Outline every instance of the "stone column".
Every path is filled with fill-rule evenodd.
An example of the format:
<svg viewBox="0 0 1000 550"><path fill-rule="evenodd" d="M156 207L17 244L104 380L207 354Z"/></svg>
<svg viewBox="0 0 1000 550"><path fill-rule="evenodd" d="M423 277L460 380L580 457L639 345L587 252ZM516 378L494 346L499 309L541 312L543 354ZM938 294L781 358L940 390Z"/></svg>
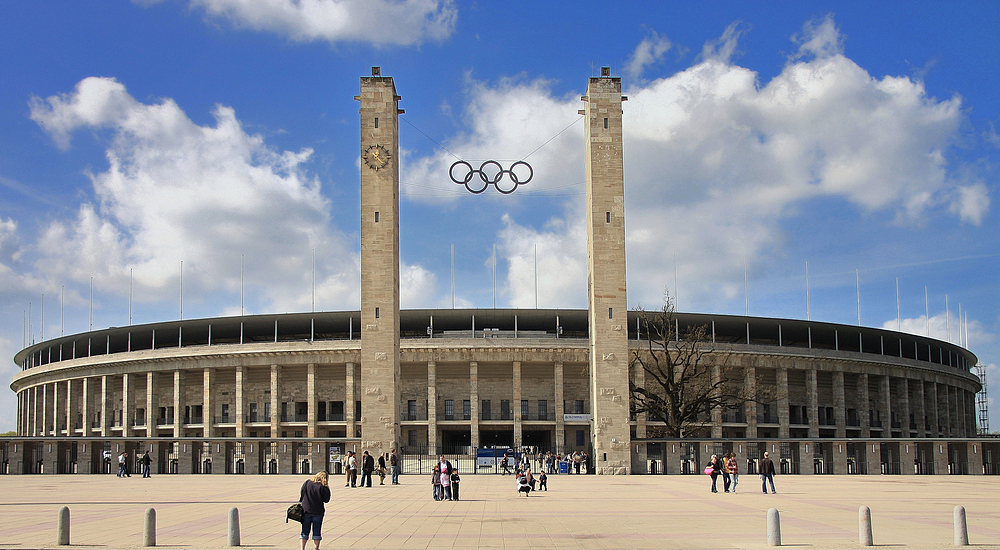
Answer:
<svg viewBox="0 0 1000 550"><path fill-rule="evenodd" d="M38 409L38 386L34 386L31 390L31 428L30 435L35 436L39 434Z"/></svg>
<svg viewBox="0 0 1000 550"><path fill-rule="evenodd" d="M610 76L610 68L602 68L602 76L589 78L584 104L585 162L588 241L590 374L590 386L594 463L598 474L629 474L631 458L630 447L627 308L625 261L625 217L621 78Z"/></svg>
<svg viewBox="0 0 1000 550"><path fill-rule="evenodd" d="M934 460L934 473L937 475L945 475L949 474L949 466L948 443L939 441L932 444L933 450L932 452Z"/></svg>
<svg viewBox="0 0 1000 550"><path fill-rule="evenodd" d="M848 474L847 448L847 443L842 441L840 442L832 443L833 449L833 474Z"/></svg>
<svg viewBox="0 0 1000 550"><path fill-rule="evenodd" d="M925 392L929 394L925 398L932 404L927 410L928 421L931 427L927 437L939 437L940 433L939 426L940 422L939 415L939 399L936 382L932 380L928 382L925 381Z"/></svg>
<svg viewBox="0 0 1000 550"><path fill-rule="evenodd" d="M711 419L711 437L716 439L723 438L723 433L722 425L723 421L723 411L721 407L715 407L710 411ZM711 365L711 378L712 384L718 384L721 380L721 368L717 365Z"/></svg>
<svg viewBox="0 0 1000 550"><path fill-rule="evenodd" d="M892 411L891 400L891 392L890 377L888 371L884 376L880 378L880 390L881 398L883 402L882 411L883 431L881 436L887 438L891 437L891 415Z"/></svg>
<svg viewBox="0 0 1000 550"><path fill-rule="evenodd" d="M512 371L513 397L514 438L515 449L520 447L523 442L521 401L522 397L521 368L521 361L514 361Z"/></svg>
<svg viewBox="0 0 1000 550"><path fill-rule="evenodd" d="M134 412L132 406L133 394L131 386L131 378L127 373L122 375L123 390L122 393L122 437L130 437L132 434L131 426Z"/></svg>
<svg viewBox="0 0 1000 550"><path fill-rule="evenodd" d="M917 453L916 442L908 441L899 441L900 455L901 474L906 475L910 475L915 474L914 459ZM907 429L904 433L909 431Z"/></svg>
<svg viewBox="0 0 1000 550"><path fill-rule="evenodd" d="M836 427L835 437L839 438L846 438L846 406L845 389L844 372L839 370L832 373L832 380L834 404L834 415ZM845 460L843 468L834 469L838 473L846 473L846 453L844 453Z"/></svg>
<svg viewBox="0 0 1000 550"><path fill-rule="evenodd" d="M345 419L348 437L355 437L357 432L357 423L360 419L356 418L357 384L357 379L356 364L351 362L346 363L345 398Z"/></svg>
<svg viewBox="0 0 1000 550"><path fill-rule="evenodd" d="M66 380L66 387L65 408L67 436L75 436L76 403L74 399L73 384L73 380L71 379Z"/></svg>
<svg viewBox="0 0 1000 550"><path fill-rule="evenodd" d="M967 425L965 415L966 415L965 396L966 398L965 391L961 388L955 386L956 408L956 430L955 435L958 437L968 437L966 433L966 427Z"/></svg>
<svg viewBox="0 0 1000 550"><path fill-rule="evenodd" d="M914 414L917 427L917 437L925 437L928 435L926 431L926 420L925 422L926 410L924 384L922 379L914 380L915 390L915 401Z"/></svg>
<svg viewBox="0 0 1000 550"><path fill-rule="evenodd" d="M806 387L809 429L808 433L810 438L819 438L819 432L818 390L818 372L813 368L806 371Z"/></svg>
<svg viewBox="0 0 1000 550"><path fill-rule="evenodd" d="M246 366L240 365L235 368L235 405L236 423L235 434L237 438L245 437L246 409L245 379L246 377Z"/></svg>
<svg viewBox="0 0 1000 550"><path fill-rule="evenodd" d="M427 401L428 443L429 453L435 453L437 448L437 393L436 388L437 384L436 377L436 361L427 361ZM475 399L470 397L471 403L474 408L475 405Z"/></svg>
<svg viewBox="0 0 1000 550"><path fill-rule="evenodd" d="M59 382L53 382L52 387L52 424L53 426L52 435L56 437L60 435L60 419L59 394L58 390L59 386Z"/></svg>
<svg viewBox="0 0 1000 550"><path fill-rule="evenodd" d="M111 436L111 421L109 413L110 407L110 380L106 374L101 377L101 396L100 427L101 437L106 438Z"/></svg>
<svg viewBox="0 0 1000 550"><path fill-rule="evenodd" d="M159 405L158 393L159 389L158 381L157 377L158 373L150 371L146 376L146 401L145 405L146 411L146 419L147 437L155 437L157 434L157 418L156 411Z"/></svg>
<svg viewBox="0 0 1000 550"><path fill-rule="evenodd" d="M858 403L861 434L861 438L866 438L871 437L870 426L871 417L870 412L871 407L869 393L869 379L867 373L858 374L857 383L859 398L859 405Z"/></svg>
<svg viewBox="0 0 1000 550"><path fill-rule="evenodd" d="M959 437L958 427L960 419L959 418L959 407L957 389L953 386L947 384L947 388L949 403L949 433L950 437Z"/></svg>
<svg viewBox="0 0 1000 550"><path fill-rule="evenodd" d="M811 475L815 474L814 467L814 455L813 448L814 442L799 442L799 474Z"/></svg>
<svg viewBox="0 0 1000 550"><path fill-rule="evenodd" d="M790 420L789 415L789 397L787 371L787 367L777 367L776 374L778 389L778 410L777 412L779 424L779 438L789 438L790 434L789 429Z"/></svg>
<svg viewBox="0 0 1000 550"><path fill-rule="evenodd" d="M215 376L215 369L206 367L203 371L203 429L204 437L209 438L213 437L214 433L213 427L214 421L214 404L212 399Z"/></svg>
<svg viewBox="0 0 1000 550"><path fill-rule="evenodd" d="M556 433L555 434L555 447L557 453L563 453L565 440L564 401L564 365L562 361L556 361L554 364L554 389Z"/></svg>
<svg viewBox="0 0 1000 550"><path fill-rule="evenodd" d="M970 441L966 443L967 448L967 452L969 472L970 475L984 475L984 465L981 442Z"/></svg>
<svg viewBox="0 0 1000 550"><path fill-rule="evenodd" d="M91 434L91 427L92 419L90 418L91 412L90 402L91 404L89 378L85 377L81 379L81 403L80 407L82 420L83 436L88 438Z"/></svg>
<svg viewBox="0 0 1000 550"><path fill-rule="evenodd" d="M870 475L881 475L881 444L878 442L872 442L870 441L866 443L866 457L868 473Z"/></svg>
<svg viewBox="0 0 1000 550"><path fill-rule="evenodd" d="M173 437L178 438L183 435L182 426L181 392L182 374L181 370L173 370L173 403L174 415L173 419L174 425L174 430Z"/></svg>
<svg viewBox="0 0 1000 550"><path fill-rule="evenodd" d="M280 418L281 366L272 363L270 372L271 410L271 438L280 436L279 425ZM348 390L352 399L349 409L345 405L345 413L349 414L349 420L348 425L349 431L347 435L353 438L353 415L354 411L353 390L353 364L348 363Z"/></svg>
<svg viewBox="0 0 1000 550"><path fill-rule="evenodd" d="M473 361L469 363L470 375L470 385L471 417L470 425L471 433L471 443L473 447L480 447L480 432L479 428L480 412L480 407L478 385L478 362Z"/></svg>
<svg viewBox="0 0 1000 550"><path fill-rule="evenodd" d="M312 438L316 437L317 408L315 363L308 363L307 369L307 437ZM319 470L313 469L314 472Z"/></svg>
<svg viewBox="0 0 1000 550"><path fill-rule="evenodd" d="M48 396L48 389L47 384L41 384L42 396L41 408L42 412L41 421L42 428L41 435L45 436L49 435L48 428L49 424L48 415L49 417Z"/></svg>
<svg viewBox="0 0 1000 550"><path fill-rule="evenodd" d="M758 436L757 425L758 421L757 414L758 403L754 400L745 404L744 411L747 423L747 438L755 438ZM754 366L746 366L744 369L745 384L748 395L756 397L758 389L757 390L756 370Z"/></svg>
<svg viewBox="0 0 1000 550"><path fill-rule="evenodd" d="M939 398L942 398L943 403L939 405L940 409L944 413L943 416L939 415L939 420L943 429L943 437L952 437L951 424L950 396L949 393L948 386L940 383L938 390Z"/></svg>
<svg viewBox="0 0 1000 550"><path fill-rule="evenodd" d="M909 381L905 376L899 379L899 391L900 397L898 401L899 414L901 422L902 436L906 438L910 437L910 422Z"/></svg>

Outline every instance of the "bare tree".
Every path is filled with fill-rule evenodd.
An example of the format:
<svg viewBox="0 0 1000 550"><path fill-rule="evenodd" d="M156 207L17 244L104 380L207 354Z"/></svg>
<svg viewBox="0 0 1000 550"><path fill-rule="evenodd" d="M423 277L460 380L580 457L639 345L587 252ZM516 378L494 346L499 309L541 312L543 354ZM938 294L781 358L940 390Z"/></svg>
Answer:
<svg viewBox="0 0 1000 550"><path fill-rule="evenodd" d="M714 409L742 410L745 403L762 399L760 384L756 384L755 396L744 385L733 384L728 375L736 369L729 364L732 356L731 351L716 349L706 326L680 326L670 295L665 295L663 308L658 311L639 310L639 324L642 347L632 351L630 365L634 373L641 370L644 380L641 385L636 384L634 376L630 377L631 408L633 414L647 414L650 420L662 420L666 426L664 437L680 438L705 425Z"/></svg>

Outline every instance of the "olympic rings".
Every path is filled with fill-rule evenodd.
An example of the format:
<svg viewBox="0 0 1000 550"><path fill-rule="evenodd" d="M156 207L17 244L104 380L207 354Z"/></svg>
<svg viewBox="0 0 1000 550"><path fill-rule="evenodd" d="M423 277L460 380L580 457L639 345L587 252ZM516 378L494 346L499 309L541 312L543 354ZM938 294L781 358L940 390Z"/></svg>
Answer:
<svg viewBox="0 0 1000 550"><path fill-rule="evenodd" d="M533 169L529 164L523 161L517 161L512 164L509 169L504 169L499 162L492 160L484 161L478 169L474 169L470 163L461 159L452 164L448 173L454 183L465 186L470 193L477 194L484 192L492 184L500 194L509 194L514 192L518 186L529 183L533 177ZM506 174L512 185L506 185L503 181ZM525 178L524 168L528 171ZM522 164L524 169L519 169ZM516 172L521 172L520 177ZM474 177L478 174L478 179Z"/></svg>

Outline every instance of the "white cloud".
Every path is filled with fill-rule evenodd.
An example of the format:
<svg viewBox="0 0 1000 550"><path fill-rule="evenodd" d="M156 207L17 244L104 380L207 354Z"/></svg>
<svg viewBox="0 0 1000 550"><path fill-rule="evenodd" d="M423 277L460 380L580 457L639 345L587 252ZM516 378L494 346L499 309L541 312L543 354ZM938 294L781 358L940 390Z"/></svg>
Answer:
<svg viewBox="0 0 1000 550"><path fill-rule="evenodd" d="M261 136L246 134L232 108L218 106L213 113L215 126L198 126L169 98L153 104L138 103L115 79L91 77L80 82L73 93L31 100L31 115L62 147L69 147L71 133L82 128L107 128L114 136L106 153L109 166L105 172L89 174L99 204L82 204L74 221L53 221L39 238L37 268L53 280L88 282L92 275L98 288L120 293L127 285L129 268L134 268L137 299L156 300L173 294L177 290L180 262L184 261L185 295L208 300L214 292L240 292L240 254L245 254L248 295L258 295L260 307L272 311L308 310L311 299L311 253L316 249L318 307L356 305L359 285L357 254L343 236L330 229L329 204L320 192L320 183L303 169L312 150L278 152L268 147Z"/></svg>
<svg viewBox="0 0 1000 550"><path fill-rule="evenodd" d="M963 329L968 335L968 343L967 348L973 351L991 346L996 341L996 336L988 331L982 323L976 320L970 320L967 326L959 318L956 311L947 312L942 311L928 318L924 315L914 318L901 319L899 323L899 331L920 336L928 336L943 341L950 341L956 344L961 342ZM897 323L896 318L883 323L882 328L893 330L897 330Z"/></svg>
<svg viewBox="0 0 1000 550"><path fill-rule="evenodd" d="M651 31L648 36L644 38L636 48L626 65L625 74L634 79L639 79L647 66L660 62L665 54L671 49L672 45L671 41L667 37L659 35L656 31Z"/></svg>
<svg viewBox="0 0 1000 550"><path fill-rule="evenodd" d="M418 265L408 265L401 262L400 269L400 307L413 309L441 307L436 299L437 295L437 284L436 277L433 273Z"/></svg>
<svg viewBox="0 0 1000 550"><path fill-rule="evenodd" d="M227 20L235 26L281 34L293 40L304 42L322 40L334 43L345 41L367 42L377 46L392 45L410 46L428 40L437 41L444 40L453 33L458 13L451 0L191 0L191 6L201 8L210 16Z"/></svg>
<svg viewBox="0 0 1000 550"><path fill-rule="evenodd" d="M536 245L537 249L537 305L541 308L570 307L587 307L586 229L584 212L578 211L576 216L569 217L570 222L556 217L550 219L543 229L539 230L519 225L508 215L503 216L504 227L499 236L501 246L499 250L506 257L509 269L507 285L510 296L510 306L518 308L535 308L536 260Z"/></svg>
<svg viewBox="0 0 1000 550"><path fill-rule="evenodd" d="M923 224L934 212L952 212L965 222L979 224L988 209L989 198L984 185L964 180L946 159L964 119L960 97L941 100L928 96L922 84L907 77L875 77L842 54L842 41L831 18L807 25L797 39L801 54L768 83L760 83L756 72L731 63L742 30L734 24L717 40L705 45L701 61L681 72L627 89L629 102L624 105L625 159L630 303L659 304L673 273L673 253L677 258L679 280L683 282L685 302L709 309L742 292L743 256L753 259L782 245L784 219L796 215L800 204L817 199L838 200L863 213L883 213L901 225ZM503 81L495 85L471 84L465 132L448 141L446 146L464 158L487 158L498 151L517 159L530 144L540 143L566 125L580 106L576 96L554 97L546 82ZM586 288L585 239L579 202L569 201L565 214L548 220L545 229L514 216L505 219L500 238L511 265L507 288L513 304L533 303L534 281L524 276L529 250L535 242L553 246L551 294L578 304L569 288ZM533 156L539 180L524 191L528 192L583 182L582 131L573 127ZM414 181L432 187L431 173L443 173L454 159L445 153L413 160L407 172L416 175Z"/></svg>

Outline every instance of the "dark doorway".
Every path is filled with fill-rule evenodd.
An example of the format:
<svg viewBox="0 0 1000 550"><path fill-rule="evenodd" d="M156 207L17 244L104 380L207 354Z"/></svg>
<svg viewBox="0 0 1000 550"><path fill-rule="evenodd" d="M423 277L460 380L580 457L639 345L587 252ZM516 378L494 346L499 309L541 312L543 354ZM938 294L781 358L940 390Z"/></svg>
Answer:
<svg viewBox="0 0 1000 550"><path fill-rule="evenodd" d="M441 435L441 454L466 454L471 444L471 432L468 430L442 430Z"/></svg>
<svg viewBox="0 0 1000 550"><path fill-rule="evenodd" d="M549 450L553 450L552 445L552 433L548 430L525 430L523 433L523 445L537 448L539 452L544 452Z"/></svg>
<svg viewBox="0 0 1000 550"><path fill-rule="evenodd" d="M512 447L514 443L513 429L507 430L481 430L480 435L480 447L490 447L499 446Z"/></svg>

